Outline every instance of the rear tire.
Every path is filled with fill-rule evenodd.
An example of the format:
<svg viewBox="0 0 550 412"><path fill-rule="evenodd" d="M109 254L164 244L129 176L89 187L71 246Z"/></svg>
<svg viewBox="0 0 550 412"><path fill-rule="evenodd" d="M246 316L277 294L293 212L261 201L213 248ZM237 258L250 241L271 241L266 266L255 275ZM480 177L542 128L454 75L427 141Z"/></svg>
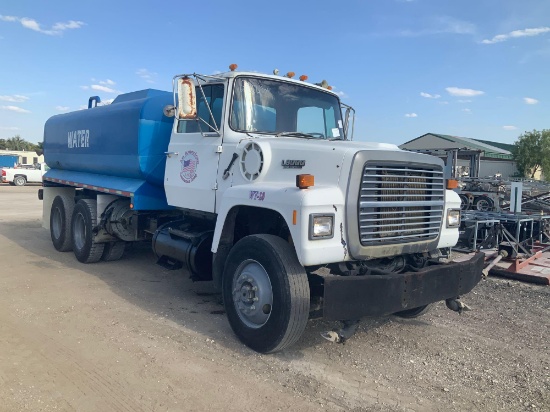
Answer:
<svg viewBox="0 0 550 412"><path fill-rule="evenodd" d="M272 353L285 349L299 340L306 326L309 316L310 294L308 279L305 270L298 260L294 249L284 239L271 235L251 235L240 240L230 251L223 274L222 285L223 298L230 325L235 333L244 344L259 353Z"/></svg>
<svg viewBox="0 0 550 412"><path fill-rule="evenodd" d="M122 241L117 241L115 242L106 243L102 255L101 259L105 261L115 261L120 259L123 255L125 250L126 242Z"/></svg>
<svg viewBox="0 0 550 412"><path fill-rule="evenodd" d="M26 178L23 176L16 176L13 182L15 186L24 186L26 183Z"/></svg>
<svg viewBox="0 0 550 412"><path fill-rule="evenodd" d="M74 206L74 201L71 196L63 195L59 195L54 198L51 209L50 216L50 233L52 242L56 250L60 252L66 252L72 250L71 227L71 222Z"/></svg>
<svg viewBox="0 0 550 412"><path fill-rule="evenodd" d="M96 200L88 199L83 199L78 201L74 209L71 222L72 235L71 235L73 251L77 260L83 263L93 263L100 260L104 251L105 243L96 243L94 240L93 229L97 223L97 204Z"/></svg>

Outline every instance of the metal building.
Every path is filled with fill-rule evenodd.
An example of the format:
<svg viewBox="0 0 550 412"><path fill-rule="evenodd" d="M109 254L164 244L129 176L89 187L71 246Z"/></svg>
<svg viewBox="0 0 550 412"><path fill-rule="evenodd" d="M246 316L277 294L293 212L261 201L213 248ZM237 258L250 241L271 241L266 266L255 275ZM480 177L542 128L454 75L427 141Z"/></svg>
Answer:
<svg viewBox="0 0 550 412"><path fill-rule="evenodd" d="M427 133L399 146L402 149L414 151L428 152L441 157L447 161L447 154L452 153L455 157L455 168L452 172L453 176L466 174L473 175L478 174L479 177L488 177L500 173L503 179L507 179L513 176L517 175L517 168L512 155L513 145L502 143L434 133Z"/></svg>

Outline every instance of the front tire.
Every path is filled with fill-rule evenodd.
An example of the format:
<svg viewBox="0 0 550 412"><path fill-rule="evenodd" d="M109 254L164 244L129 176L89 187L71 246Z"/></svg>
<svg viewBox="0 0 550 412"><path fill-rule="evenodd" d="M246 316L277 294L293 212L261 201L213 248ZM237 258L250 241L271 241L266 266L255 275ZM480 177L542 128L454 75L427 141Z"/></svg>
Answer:
<svg viewBox="0 0 550 412"><path fill-rule="evenodd" d="M15 186L24 186L26 183L26 178L23 176L16 176L13 182Z"/></svg>
<svg viewBox="0 0 550 412"><path fill-rule="evenodd" d="M56 250L60 252L66 252L72 250L71 235L71 222L74 206L74 201L72 197L65 195L59 195L54 198L51 209L50 216L50 233L52 242Z"/></svg>
<svg viewBox="0 0 550 412"><path fill-rule="evenodd" d="M310 291L306 272L298 260L294 249L284 240L275 235L249 235L236 243L229 253L222 280L222 290L225 308L233 331L245 345L260 353L272 353L285 349L299 340L306 326L309 315Z"/></svg>
<svg viewBox="0 0 550 412"><path fill-rule="evenodd" d="M104 251L105 243L96 243L94 240L93 229L97 223L97 204L96 200L88 199L83 199L78 201L74 209L71 222L71 226L72 234L71 238L73 251L77 260L83 263L93 263L100 260Z"/></svg>

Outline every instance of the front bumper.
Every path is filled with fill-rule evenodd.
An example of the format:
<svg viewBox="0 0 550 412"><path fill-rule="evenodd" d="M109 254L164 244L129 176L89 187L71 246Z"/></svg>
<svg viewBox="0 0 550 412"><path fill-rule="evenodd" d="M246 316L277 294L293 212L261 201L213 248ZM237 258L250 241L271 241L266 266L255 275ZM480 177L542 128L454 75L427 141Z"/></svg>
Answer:
<svg viewBox="0 0 550 412"><path fill-rule="evenodd" d="M430 266L417 272L407 272L398 274L378 272L374 271L372 275L358 276L331 276L324 278L323 318L329 320L353 320L368 316L381 316L418 307L443 300L456 297L471 291L481 279L484 262L484 253L477 253L474 257L467 261L455 263L441 264Z"/></svg>

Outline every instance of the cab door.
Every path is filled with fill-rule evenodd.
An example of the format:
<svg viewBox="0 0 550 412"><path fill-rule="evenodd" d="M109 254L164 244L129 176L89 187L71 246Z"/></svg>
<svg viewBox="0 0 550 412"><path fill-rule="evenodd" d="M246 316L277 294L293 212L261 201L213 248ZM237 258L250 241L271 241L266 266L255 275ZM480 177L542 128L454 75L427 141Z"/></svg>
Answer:
<svg viewBox="0 0 550 412"><path fill-rule="evenodd" d="M177 120L168 148L164 183L168 204L173 206L210 212L215 212L217 180L220 152L218 148L222 145L222 118L225 88L223 84L202 85L206 101L199 87L196 88L198 120ZM210 112L206 106L210 104ZM216 132L216 124L220 133ZM213 116L209 115L211 110Z"/></svg>

